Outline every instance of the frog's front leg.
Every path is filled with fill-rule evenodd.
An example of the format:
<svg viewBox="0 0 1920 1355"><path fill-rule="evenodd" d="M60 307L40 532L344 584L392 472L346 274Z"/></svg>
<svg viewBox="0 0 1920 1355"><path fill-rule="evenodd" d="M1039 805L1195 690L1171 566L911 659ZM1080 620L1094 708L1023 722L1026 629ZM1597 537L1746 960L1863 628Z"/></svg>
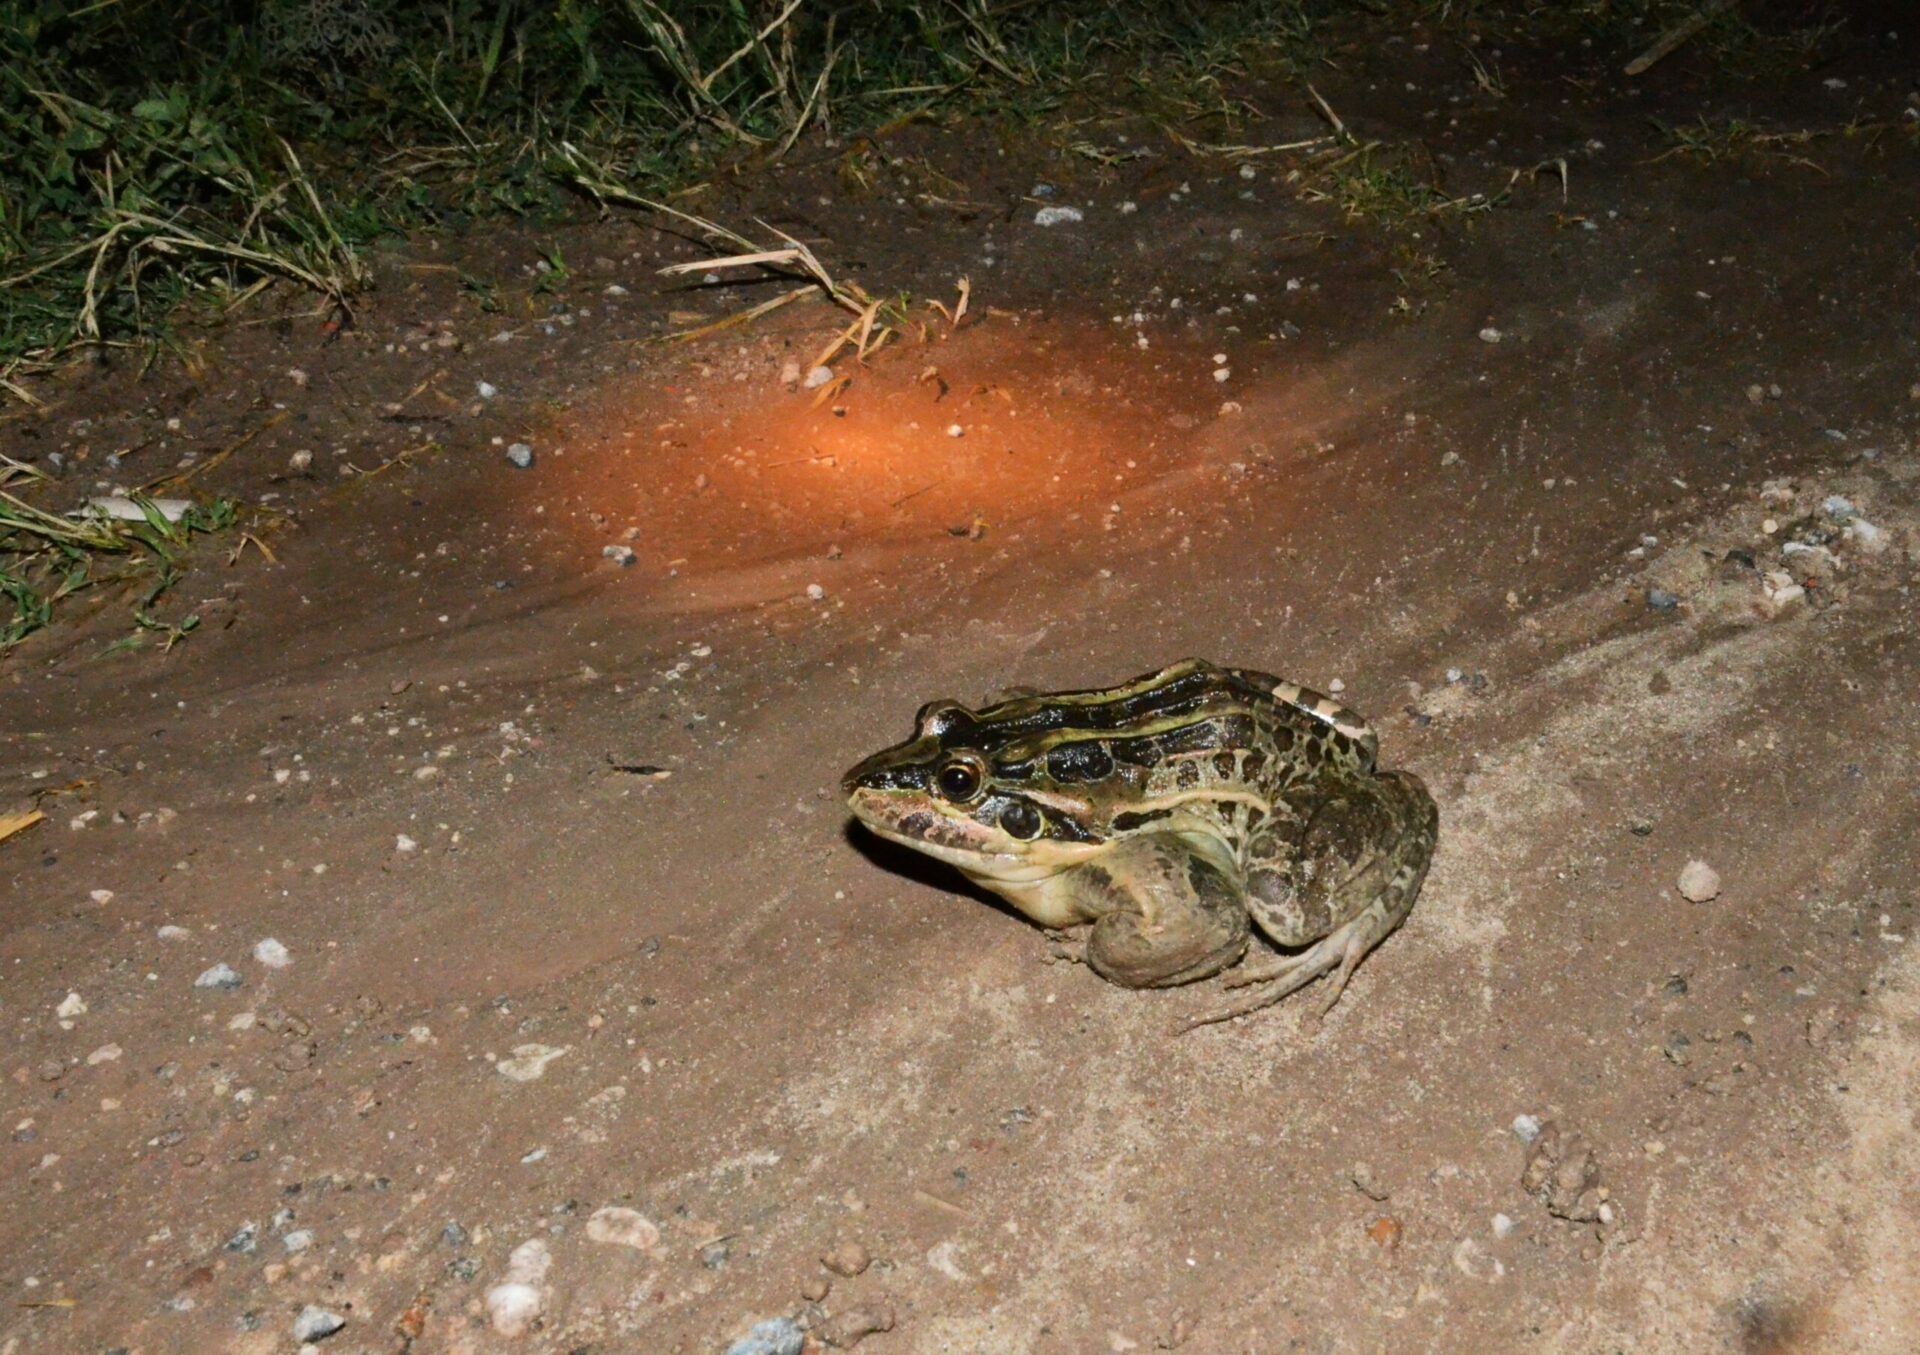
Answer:
<svg viewBox="0 0 1920 1355"><path fill-rule="evenodd" d="M1305 950L1228 977L1226 987L1268 986L1252 997L1224 1007L1191 1023L1196 1026L1228 1019L1269 1006L1328 972L1337 970L1322 1012L1332 1009L1361 959L1405 919L1425 877L1437 837L1438 811L1423 783L1409 772L1387 772L1318 794L1312 809L1281 821L1250 846L1246 889L1247 907L1260 928L1279 945Z"/></svg>
<svg viewBox="0 0 1920 1355"><path fill-rule="evenodd" d="M1095 920L1085 947L1085 960L1094 971L1115 984L1133 988L1174 986L1210 977L1238 961L1249 944L1249 924L1237 873L1229 861L1216 860L1171 835L1148 835L1125 842L1096 861L1075 868L1063 883L1080 915Z"/></svg>

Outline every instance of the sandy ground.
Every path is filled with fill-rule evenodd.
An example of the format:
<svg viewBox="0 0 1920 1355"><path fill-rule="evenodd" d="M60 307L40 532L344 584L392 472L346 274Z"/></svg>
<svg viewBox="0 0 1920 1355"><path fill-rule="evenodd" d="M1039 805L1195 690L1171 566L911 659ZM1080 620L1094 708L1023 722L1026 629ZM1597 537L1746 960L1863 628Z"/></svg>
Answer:
<svg viewBox="0 0 1920 1355"><path fill-rule="evenodd" d="M1361 136L1422 137L1456 193L1507 192L1499 208L1385 231L1300 197L1280 161L1189 158L1143 127L1092 129L1154 152L1114 167L971 127L919 127L861 155L875 187L848 188L845 146L698 206L794 231L867 285L947 298L970 276L970 318L883 351L823 403L782 383L834 323L819 305L683 348L646 344L684 310L719 317L765 289L672 289L654 270L699 250L632 219L395 252L355 326L332 340L306 315L210 336L199 373L78 372L4 429L10 455L62 459L75 494L253 439L195 483L284 513L265 557L205 552L169 606L203 619L183 643L106 655L126 612L75 613L0 666L0 806L49 816L0 847L0 1015L6 1019L0 1351L293 1351L302 1313L332 1352L723 1351L757 1321L788 1319L879 1352L1910 1351L1920 1344L1920 976L1916 931L1915 551L1920 550L1920 161L1908 118L1916 45L1871 35L1823 71L1729 92L1679 58L1642 92L1517 69L1497 102L1450 49L1381 48L1322 86ZM1250 1019L1174 1037L1219 991L1124 992L1051 955L1046 936L936 868L849 832L836 781L932 697L1110 682L1191 653L1343 689L1441 803L1442 842L1421 902L1321 1024L1313 991ZM1707 113L1796 128L1891 125L1703 163L1672 157L1651 121ZM457 275L501 268L503 311L478 311ZM1675 886L1691 859L1718 872L1718 897L1692 903ZM1034 226L1039 180L1086 219ZM1529 1160L1557 1140L1562 1180L1527 1190ZM527 265L557 245L571 275L541 291ZM1276 142L1317 124L1301 109L1247 135ZM843 1245L872 1263L842 1277L820 1259ZM239 986L195 987L219 963Z"/></svg>

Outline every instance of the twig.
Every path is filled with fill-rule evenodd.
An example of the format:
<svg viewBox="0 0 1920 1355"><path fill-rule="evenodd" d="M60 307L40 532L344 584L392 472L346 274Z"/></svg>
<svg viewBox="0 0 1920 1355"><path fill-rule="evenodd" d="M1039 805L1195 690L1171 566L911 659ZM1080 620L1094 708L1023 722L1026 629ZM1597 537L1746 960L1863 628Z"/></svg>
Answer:
<svg viewBox="0 0 1920 1355"><path fill-rule="evenodd" d="M1708 0L1702 7L1687 18L1664 32L1644 51L1625 65L1624 74L1630 77L1638 76L1669 55L1706 27L1719 14L1733 7L1739 0Z"/></svg>

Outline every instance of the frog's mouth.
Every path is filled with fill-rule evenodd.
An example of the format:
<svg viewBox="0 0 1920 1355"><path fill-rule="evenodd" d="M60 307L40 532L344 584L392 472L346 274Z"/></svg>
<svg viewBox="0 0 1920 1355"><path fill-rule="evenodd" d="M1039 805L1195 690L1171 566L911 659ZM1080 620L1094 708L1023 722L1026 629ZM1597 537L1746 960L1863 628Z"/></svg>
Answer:
<svg viewBox="0 0 1920 1355"><path fill-rule="evenodd" d="M1082 861L1099 850L1099 844L1061 843L1047 840L1019 844L1017 850L1008 850L1008 838L970 819L943 815L924 807L904 807L884 793L861 788L849 797L849 807L862 824L877 836L953 866L982 884L1030 884L1046 879Z"/></svg>

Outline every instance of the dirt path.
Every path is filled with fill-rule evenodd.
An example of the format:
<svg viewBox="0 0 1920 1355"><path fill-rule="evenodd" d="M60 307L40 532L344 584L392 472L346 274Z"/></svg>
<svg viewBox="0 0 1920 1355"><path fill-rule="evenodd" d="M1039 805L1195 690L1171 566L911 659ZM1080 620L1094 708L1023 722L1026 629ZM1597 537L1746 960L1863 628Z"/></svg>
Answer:
<svg viewBox="0 0 1920 1355"><path fill-rule="evenodd" d="M449 275L389 260L390 287L345 343L321 346L308 327L236 333L198 385L84 380L20 445L101 447L172 416L210 448L287 407L221 483L290 513L278 558L190 576L204 625L176 649L99 659L106 613L40 639L0 669L0 810L39 799L50 820L0 846L0 1007L9 1017L0 1351L282 1351L309 1306L344 1320L324 1351L720 1351L760 1319L892 1314L873 1351L1909 1351L1915 1346L1920 974L1916 969L1915 551L1920 550L1920 173L1902 118L1911 44L1859 53L1839 104L1812 78L1748 117L1888 120L1896 131L1705 165L1669 158L1646 117L1720 110L1682 83L1655 108L1607 89L1448 105L1464 73L1409 49L1326 91L1366 134L1425 135L1462 193L1563 156L1568 174L1522 175L1499 210L1385 234L1299 198L1266 162L1143 159L1116 170L928 128L910 146L991 206L968 216L836 192L829 163L764 188L866 276L941 296L970 273L975 321L884 355L824 404L781 383L828 323L819 309L686 350L639 346L676 306L651 269L693 249L612 224L565 237L579 268L565 304L502 318L461 313ZM1383 760L1427 777L1444 821L1425 895L1322 1025L1311 993L1252 1019L1171 1038L1216 992L1125 993L1049 956L1045 937L941 872L848 833L836 778L934 696L1103 683L1191 653L1332 685L1383 729ZM1599 1176L1528 1194L1529 1153L1579 1136ZM1086 219L1042 229L1019 197L1043 177ZM1689 903L1675 881L1696 857L1719 873L1718 897ZM516 1248L535 1329L505 1337ZM839 1241L872 1253L863 1274L831 1277L818 1258ZM362 471L429 437L443 446L367 480ZM305 445L324 475L280 470ZM195 987L219 963L239 986Z"/></svg>

